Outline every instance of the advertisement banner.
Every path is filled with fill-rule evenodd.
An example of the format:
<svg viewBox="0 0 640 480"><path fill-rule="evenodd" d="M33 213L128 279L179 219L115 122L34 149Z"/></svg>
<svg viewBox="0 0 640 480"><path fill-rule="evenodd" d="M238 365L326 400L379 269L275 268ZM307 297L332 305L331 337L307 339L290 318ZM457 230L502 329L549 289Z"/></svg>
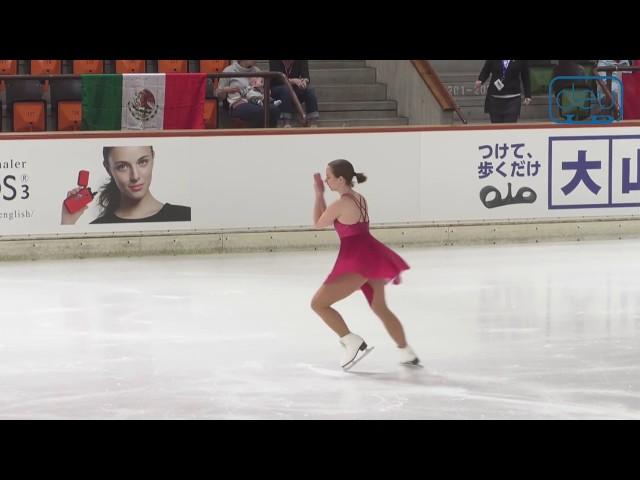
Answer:
<svg viewBox="0 0 640 480"><path fill-rule="evenodd" d="M0 139L0 235L109 233L131 231L188 231L230 229L311 227L314 200L313 173L320 172L324 178L327 162L344 157L369 179L355 188L368 198L372 224L479 221L638 215L640 204L640 130L636 127L553 128L470 129L387 132L172 137L163 135L91 138ZM327 203L337 199L337 195L327 190Z"/></svg>

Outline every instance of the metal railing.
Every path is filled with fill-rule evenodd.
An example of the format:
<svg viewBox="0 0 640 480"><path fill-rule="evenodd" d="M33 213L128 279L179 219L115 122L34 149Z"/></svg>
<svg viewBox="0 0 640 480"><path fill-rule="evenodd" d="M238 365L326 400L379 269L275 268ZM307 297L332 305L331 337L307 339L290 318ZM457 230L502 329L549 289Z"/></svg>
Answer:
<svg viewBox="0 0 640 480"><path fill-rule="evenodd" d="M443 111L455 111L463 124L467 124L468 122L451 94L443 84L439 76L428 60L411 60L411 62L422 79L440 106Z"/></svg>

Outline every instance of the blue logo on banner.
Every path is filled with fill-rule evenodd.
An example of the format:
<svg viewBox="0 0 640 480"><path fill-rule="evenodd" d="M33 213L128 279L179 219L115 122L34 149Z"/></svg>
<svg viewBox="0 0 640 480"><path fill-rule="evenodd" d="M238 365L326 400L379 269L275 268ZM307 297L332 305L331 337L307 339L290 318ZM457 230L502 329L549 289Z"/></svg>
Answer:
<svg viewBox="0 0 640 480"><path fill-rule="evenodd" d="M558 76L553 78L548 87L549 109L549 117L552 122L567 124L608 124L623 118L623 84L617 77L609 76ZM595 80L600 80L606 83L609 78L612 82L612 100L608 101L603 93L597 94L588 86ZM571 85L554 92L554 84L560 81ZM617 117L614 108L616 101L619 108Z"/></svg>
<svg viewBox="0 0 640 480"><path fill-rule="evenodd" d="M600 135L590 136L549 137L548 194L548 209L576 209L640 207L640 135Z"/></svg>

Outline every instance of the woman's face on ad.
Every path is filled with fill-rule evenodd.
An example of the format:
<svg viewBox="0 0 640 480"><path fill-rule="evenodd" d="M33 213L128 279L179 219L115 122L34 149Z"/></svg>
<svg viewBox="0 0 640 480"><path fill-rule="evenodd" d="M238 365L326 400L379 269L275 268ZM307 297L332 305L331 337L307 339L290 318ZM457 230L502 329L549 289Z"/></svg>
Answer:
<svg viewBox="0 0 640 480"><path fill-rule="evenodd" d="M148 194L150 185L152 179L153 161L154 161L152 149L148 146L132 146L130 147L116 147L112 149L109 158L109 171L122 195L133 200L140 200Z"/></svg>

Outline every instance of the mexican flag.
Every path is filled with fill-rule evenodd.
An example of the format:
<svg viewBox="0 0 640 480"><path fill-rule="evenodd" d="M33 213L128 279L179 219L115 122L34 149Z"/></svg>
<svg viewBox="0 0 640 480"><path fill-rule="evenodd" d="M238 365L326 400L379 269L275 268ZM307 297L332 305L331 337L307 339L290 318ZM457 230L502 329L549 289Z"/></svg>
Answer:
<svg viewBox="0 0 640 480"><path fill-rule="evenodd" d="M82 76L82 130L151 130L174 129L204 129L203 115L206 81L206 73L171 73L167 74L102 74Z"/></svg>

